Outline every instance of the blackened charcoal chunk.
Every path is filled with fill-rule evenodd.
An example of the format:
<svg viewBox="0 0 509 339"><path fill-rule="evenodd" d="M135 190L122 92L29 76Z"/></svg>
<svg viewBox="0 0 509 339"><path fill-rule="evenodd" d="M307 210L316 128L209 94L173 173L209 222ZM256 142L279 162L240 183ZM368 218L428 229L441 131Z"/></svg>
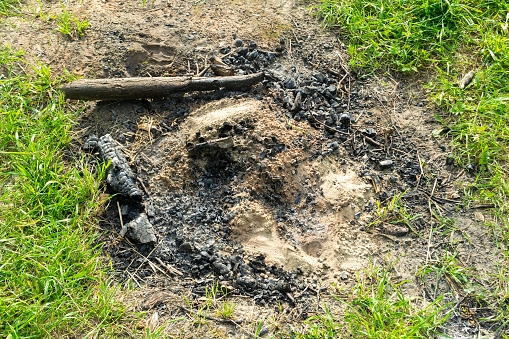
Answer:
<svg viewBox="0 0 509 339"><path fill-rule="evenodd" d="M181 252L185 252L189 253L193 252L194 248L192 244L188 242L184 242L180 244L178 250Z"/></svg>
<svg viewBox="0 0 509 339"><path fill-rule="evenodd" d="M327 79L324 75L318 72L314 72L316 73L313 73L313 77L319 82L321 83L325 83Z"/></svg>
<svg viewBox="0 0 509 339"><path fill-rule="evenodd" d="M289 78L284 82L284 86L288 89L292 89L296 88L295 80L293 78Z"/></svg>
<svg viewBox="0 0 509 339"><path fill-rule="evenodd" d="M445 162L447 166L448 165L454 165L455 163L455 157L452 155L448 155Z"/></svg>
<svg viewBox="0 0 509 339"><path fill-rule="evenodd" d="M225 275L229 273L230 271L227 266L219 261L215 261L213 264L214 269L221 275Z"/></svg>
<svg viewBox="0 0 509 339"><path fill-rule="evenodd" d="M376 134L377 134L375 129L371 128L366 128L368 129L364 129L360 132L368 137L372 138L376 136Z"/></svg>
<svg viewBox="0 0 509 339"><path fill-rule="evenodd" d="M97 149L99 140L97 136L93 135L86 140L83 146L83 150L91 152Z"/></svg>
<svg viewBox="0 0 509 339"><path fill-rule="evenodd" d="M243 44L243 40L239 38L235 40L235 44L237 47L241 47Z"/></svg>
<svg viewBox="0 0 509 339"><path fill-rule="evenodd" d="M249 48L252 49L256 49L258 45L257 44L255 41L251 41L249 45Z"/></svg>
<svg viewBox="0 0 509 339"><path fill-rule="evenodd" d="M101 137L98 142L98 146L100 155L106 163L110 163L107 173L106 180L112 190L121 194L122 196L134 199L141 199L142 194L136 183L136 178L131 169L121 149L116 144L111 136L108 134Z"/></svg>
<svg viewBox="0 0 509 339"><path fill-rule="evenodd" d="M342 125L344 127L348 127L350 125L351 121L351 117L349 113L344 113L339 116L338 120L341 126Z"/></svg>
<svg viewBox="0 0 509 339"><path fill-rule="evenodd" d="M232 130L234 126L233 124L227 121L225 121L221 127L219 129L219 133L222 134L226 133L227 132Z"/></svg>
<svg viewBox="0 0 509 339"><path fill-rule="evenodd" d="M247 47L241 47L237 49L237 53L241 56L246 56L248 52L249 51Z"/></svg>
<svg viewBox="0 0 509 339"><path fill-rule="evenodd" d="M317 91L317 87L309 86L306 86L302 87L302 90L305 95L312 95Z"/></svg>
<svg viewBox="0 0 509 339"><path fill-rule="evenodd" d="M258 57L258 53L257 50L254 50L248 54L247 57L248 60L253 60L257 58Z"/></svg>
<svg viewBox="0 0 509 339"><path fill-rule="evenodd" d="M276 280L270 279L267 285L268 289L273 290L277 290L281 292L287 292L291 291L290 285L287 283L283 281Z"/></svg>
<svg viewBox="0 0 509 339"><path fill-rule="evenodd" d="M243 134L247 132L248 130L248 129L239 124L235 124L237 125L234 125L234 130L236 134Z"/></svg>
<svg viewBox="0 0 509 339"><path fill-rule="evenodd" d="M146 214L142 213L138 217L127 224L124 225L120 233L121 237L126 237L134 243L141 244L153 244L157 242L154 229L151 223L150 223Z"/></svg>
<svg viewBox="0 0 509 339"><path fill-rule="evenodd" d="M231 51L231 47L229 45L228 47L224 47L220 49L220 53L223 54L227 54Z"/></svg>
<svg viewBox="0 0 509 339"><path fill-rule="evenodd" d="M257 284L255 279L249 276L242 276L238 278L237 278L236 282L237 284L246 288L252 289L256 288L256 286Z"/></svg>

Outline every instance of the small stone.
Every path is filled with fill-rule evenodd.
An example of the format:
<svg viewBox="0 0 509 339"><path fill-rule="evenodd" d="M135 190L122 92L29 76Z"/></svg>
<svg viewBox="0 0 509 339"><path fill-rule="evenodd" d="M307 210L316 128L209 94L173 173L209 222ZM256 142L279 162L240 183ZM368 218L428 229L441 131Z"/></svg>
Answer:
<svg viewBox="0 0 509 339"><path fill-rule="evenodd" d="M359 219L361 215L361 212L357 212L354 216L355 219Z"/></svg>
<svg viewBox="0 0 509 339"><path fill-rule="evenodd" d="M351 117L349 113L344 113L340 115L338 119L339 123L344 127L348 127L350 125L351 121Z"/></svg>
<svg viewBox="0 0 509 339"><path fill-rule="evenodd" d="M285 45L285 38L281 38L280 41L280 45Z"/></svg>
<svg viewBox="0 0 509 339"><path fill-rule="evenodd" d="M446 165L450 165L448 166L454 165L455 161L455 160L454 156L450 155L448 156L447 157L445 163L446 161Z"/></svg>
<svg viewBox="0 0 509 339"><path fill-rule="evenodd" d="M392 166L393 162L392 160L383 160L385 161L380 161L380 163L379 164L382 169L387 168L391 166Z"/></svg>
<svg viewBox="0 0 509 339"><path fill-rule="evenodd" d="M181 252L185 252L189 253L193 251L193 247L191 243L187 242L183 242L179 247L179 251Z"/></svg>
<svg viewBox="0 0 509 339"><path fill-rule="evenodd" d="M335 85L331 85L327 87L327 89L330 93L334 95L335 93L336 95L337 87Z"/></svg>
<svg viewBox="0 0 509 339"><path fill-rule="evenodd" d="M243 40L239 38L235 40L235 44L237 47L241 47L243 44Z"/></svg>
<svg viewBox="0 0 509 339"><path fill-rule="evenodd" d="M127 224L123 226L122 230L120 232L121 237L126 237L135 243L146 244L154 244L157 240L154 229L151 223L150 223L146 214L142 213L138 217Z"/></svg>
<svg viewBox="0 0 509 339"><path fill-rule="evenodd" d="M252 49L256 49L258 45L257 44L255 41L251 41L249 45L249 48Z"/></svg>
<svg viewBox="0 0 509 339"><path fill-rule="evenodd" d="M343 280L347 280L348 278L348 273L344 271L342 271L339 275L340 279Z"/></svg>
<svg viewBox="0 0 509 339"><path fill-rule="evenodd" d="M405 227L396 225L388 224L386 225L385 225L383 230L385 234L386 234L398 237L404 236L408 233L408 229Z"/></svg>
<svg viewBox="0 0 509 339"><path fill-rule="evenodd" d="M263 337L267 335L269 331L269 329L264 325L263 325L258 333L258 337Z"/></svg>

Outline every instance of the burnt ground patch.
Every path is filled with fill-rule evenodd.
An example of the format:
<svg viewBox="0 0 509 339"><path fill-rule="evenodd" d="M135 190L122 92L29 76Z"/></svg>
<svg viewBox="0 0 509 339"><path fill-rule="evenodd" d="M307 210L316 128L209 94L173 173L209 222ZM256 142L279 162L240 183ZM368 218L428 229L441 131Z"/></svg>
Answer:
<svg viewBox="0 0 509 339"><path fill-rule="evenodd" d="M253 46L223 49L224 62L241 74L264 71L267 79L250 89L173 95L166 99L99 103L84 110L82 124L90 129L80 137L85 144L91 133L111 132L127 154L143 193L141 205L119 196L112 197L103 216L102 227L111 230L100 240L120 280L163 287L177 284L199 299L217 282L232 295L250 296L259 306L273 306L281 303L302 308L296 317L308 315L310 300L324 292L334 293L333 282L345 287L351 287L357 272L375 257L381 262L403 256L396 267L403 278L410 279L409 294L423 294L431 301L441 292L452 291L445 282L431 295L435 283L415 278L415 268L450 252L474 261L471 251L492 246L492 239L477 239L483 233L475 231L475 211L463 202L464 188L473 177L475 168L466 171L456 167L444 141L432 135L434 110L421 99L403 91L381 92L378 81L368 76L361 77L341 69L339 64L304 56L298 45L291 46L300 58L299 69L284 62L287 51L282 43L270 61ZM135 219L145 212L157 235L157 244L130 244L116 235L125 223ZM109 114L111 118L108 129L89 123ZM431 235L431 226L439 231Z"/></svg>

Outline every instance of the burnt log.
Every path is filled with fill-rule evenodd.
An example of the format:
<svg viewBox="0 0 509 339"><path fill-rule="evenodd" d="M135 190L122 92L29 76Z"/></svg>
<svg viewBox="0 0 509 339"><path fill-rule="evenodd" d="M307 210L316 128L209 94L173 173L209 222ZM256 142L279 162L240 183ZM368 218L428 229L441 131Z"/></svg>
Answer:
<svg viewBox="0 0 509 339"><path fill-rule="evenodd" d="M142 194L136 183L136 177L132 171L121 149L116 144L112 137L108 134L101 137L97 143L101 158L103 158L105 162L110 163L107 172L106 180L112 189L114 191L119 193L123 196L132 199L136 201L141 200Z"/></svg>
<svg viewBox="0 0 509 339"><path fill-rule="evenodd" d="M165 97L172 93L196 91L204 91L217 90L223 88L232 90L236 90L254 85L260 82L264 79L264 72L241 76L209 77L156 77L104 79L80 79L60 87L66 98L76 100L122 100Z"/></svg>

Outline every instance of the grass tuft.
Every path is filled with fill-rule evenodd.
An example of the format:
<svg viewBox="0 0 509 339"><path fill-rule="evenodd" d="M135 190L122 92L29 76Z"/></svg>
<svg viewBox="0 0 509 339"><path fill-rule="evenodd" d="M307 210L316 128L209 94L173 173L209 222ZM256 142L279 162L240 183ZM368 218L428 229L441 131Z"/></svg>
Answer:
<svg viewBox="0 0 509 339"><path fill-rule="evenodd" d="M345 318L351 335L356 338L429 338L433 336L438 327L444 323L448 318L442 298L438 298L432 303L421 309L414 301L405 297L399 288L407 281L399 282L393 282L392 276L389 270L381 267L372 268L366 271L367 278L363 280L359 279L352 294L353 299L348 305Z"/></svg>
<svg viewBox="0 0 509 339"><path fill-rule="evenodd" d="M98 195L105 168L101 167L95 172L88 168L85 161L79 159L71 165L63 160L62 153L71 139L70 130L77 112L66 106L63 96L55 89L61 79L52 80L50 68L40 64L32 67L33 75L23 72L31 67L23 62L21 52L15 52L4 46L0 51L0 184L0 319L0 336L16 338L64 336L71 335L80 336L91 331L97 335L107 333L124 314L124 308L113 299L114 291L105 284L104 272L97 267L98 260L93 247L96 236L90 225L91 217L99 204Z"/></svg>

